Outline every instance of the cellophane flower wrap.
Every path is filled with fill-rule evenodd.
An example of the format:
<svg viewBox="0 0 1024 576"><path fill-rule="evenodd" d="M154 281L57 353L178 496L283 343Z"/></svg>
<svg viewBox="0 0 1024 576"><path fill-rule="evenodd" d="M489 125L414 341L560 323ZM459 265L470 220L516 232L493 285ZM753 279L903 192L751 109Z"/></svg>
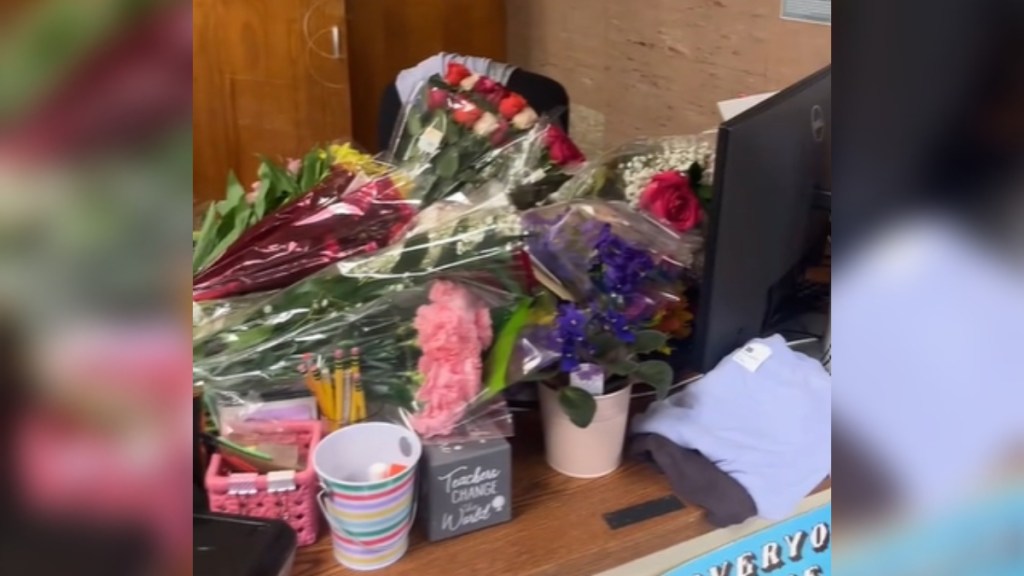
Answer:
<svg viewBox="0 0 1024 576"><path fill-rule="evenodd" d="M308 193L265 218L248 230L218 260L195 276L193 283L193 302L202 302L259 293L286 287L330 265L345 259L370 254L399 240L411 224L420 203L408 194L411 184L410 175L400 169L373 176L336 168Z"/></svg>
<svg viewBox="0 0 1024 576"><path fill-rule="evenodd" d="M479 184L490 176L481 176L483 167L502 156L497 151L527 134L538 125L540 118L523 97L490 78L472 73L461 64L451 63L444 75L434 75L423 83L404 108L389 147L390 160L400 166L423 166L427 169L416 171L431 176L417 178L415 194L428 204L458 192L467 185ZM561 145L555 155L564 152L565 147Z"/></svg>
<svg viewBox="0 0 1024 576"><path fill-rule="evenodd" d="M623 203L591 199L566 202L533 209L524 213L522 221L535 274L568 308L550 309L545 335L562 325L555 320L570 313L586 316L586 323L561 323L582 326L593 320L622 342L629 342L631 334L638 330L654 330L679 337L689 329L692 316L687 295L699 282L699 238L680 235ZM545 336L533 339L535 347L556 346ZM571 346L581 345L581 341L564 335ZM574 357L561 350L559 357Z"/></svg>
<svg viewBox="0 0 1024 576"><path fill-rule="evenodd" d="M424 210L402 241L364 258L346 260L273 295L233 325L193 340L194 380L218 396L231 398L233 402L255 401L265 389L302 386L302 366L327 366L338 349L360 348L363 381L371 416L409 420L424 437L488 437L511 434L511 421L499 395L508 382L508 368L522 316L528 308L528 274L517 220L511 212L503 195L493 193L477 203L441 202ZM461 372L461 396L438 384L439 374L451 374L452 366L430 320L431 311L448 306L463 310L470 306L479 322L478 345L464 351L469 372ZM490 320L490 335L482 332L484 309ZM457 303L441 296L454 290L461 295Z"/></svg>
<svg viewBox="0 0 1024 576"><path fill-rule="evenodd" d="M563 200L592 197L623 202L649 215L679 234L701 234L706 214L710 207L716 133L707 132L697 135L639 139L620 146L588 165L557 192L556 199Z"/></svg>
<svg viewBox="0 0 1024 576"><path fill-rule="evenodd" d="M257 172L257 178L246 190L233 173L229 174L225 199L207 205L201 226L193 234L193 274L203 270L223 255L249 229L271 214L307 193L329 175L332 168L375 175L384 172L387 168L349 143L336 142L324 147L317 146L300 158L288 158L281 161L263 158Z"/></svg>

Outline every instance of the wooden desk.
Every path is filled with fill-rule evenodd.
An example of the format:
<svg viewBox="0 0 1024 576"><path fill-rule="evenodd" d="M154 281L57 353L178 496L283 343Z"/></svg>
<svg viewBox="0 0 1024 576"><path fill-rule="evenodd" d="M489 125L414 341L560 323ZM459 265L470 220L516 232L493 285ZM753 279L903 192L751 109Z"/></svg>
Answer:
<svg viewBox="0 0 1024 576"><path fill-rule="evenodd" d="M427 543L418 530L414 530L410 549L404 558L392 567L374 573L384 576L479 576L590 576L715 530L704 518L702 510L691 507L615 531L605 524L602 514L672 494L667 479L647 464L628 463L609 477L592 480L578 480L563 476L548 468L544 459L540 424L535 413L518 414L513 445L513 520L505 524L437 543ZM335 576L355 574L339 565L333 556L329 534L325 534L315 545L299 550L293 574L297 576Z"/></svg>

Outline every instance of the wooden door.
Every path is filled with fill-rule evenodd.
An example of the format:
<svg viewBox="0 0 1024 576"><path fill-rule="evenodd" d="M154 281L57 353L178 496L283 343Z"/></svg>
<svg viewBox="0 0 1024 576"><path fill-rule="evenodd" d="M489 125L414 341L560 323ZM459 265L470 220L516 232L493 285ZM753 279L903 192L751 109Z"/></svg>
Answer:
<svg viewBox="0 0 1024 576"><path fill-rule="evenodd" d="M194 204L223 196L228 170L234 170L243 184L255 180L259 154L277 158L300 155L316 144L351 138L351 124L344 0L193 0L194 63L193 74Z"/></svg>
<svg viewBox="0 0 1024 576"><path fill-rule="evenodd" d="M506 16L504 0L346 0L349 26L348 44L350 71L352 79L353 129L356 141L375 153L388 143L377 143L377 117L381 95L399 72L440 51L487 57L501 61L506 59Z"/></svg>

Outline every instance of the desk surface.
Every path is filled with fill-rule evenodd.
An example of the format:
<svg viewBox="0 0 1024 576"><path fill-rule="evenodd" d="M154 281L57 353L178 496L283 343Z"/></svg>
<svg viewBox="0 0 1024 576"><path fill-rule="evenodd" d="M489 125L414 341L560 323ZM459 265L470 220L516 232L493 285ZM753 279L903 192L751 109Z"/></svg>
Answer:
<svg viewBox="0 0 1024 576"><path fill-rule="evenodd" d="M580 576L597 574L715 530L698 509L691 507L614 531L605 524L603 514L672 494L666 478L648 465L630 462L608 477L591 480L578 480L561 475L549 468L544 459L540 424L535 414L521 414L517 419L517 435L513 440L513 521L442 542L430 543L415 529L412 544L406 556L394 566L374 573L384 576L455 576L481 574L496 576ZM325 535L314 545L299 551L293 573L297 576L339 576L354 573L340 566L333 557L329 535Z"/></svg>

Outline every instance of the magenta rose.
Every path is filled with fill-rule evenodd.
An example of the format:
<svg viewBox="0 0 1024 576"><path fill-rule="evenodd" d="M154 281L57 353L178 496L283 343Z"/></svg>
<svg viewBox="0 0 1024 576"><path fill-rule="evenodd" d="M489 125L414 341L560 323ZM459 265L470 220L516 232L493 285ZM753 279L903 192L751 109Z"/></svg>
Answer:
<svg viewBox="0 0 1024 576"><path fill-rule="evenodd" d="M426 104L428 110L436 110L446 108L448 95L445 91L437 88L430 88L427 95Z"/></svg>
<svg viewBox="0 0 1024 576"><path fill-rule="evenodd" d="M473 85L473 91L478 94L494 106L498 107L501 101L506 96L506 89L499 83L486 76L481 76L477 82Z"/></svg>
<svg viewBox="0 0 1024 576"><path fill-rule="evenodd" d="M679 233L684 233L695 227L700 221L701 210L699 201L691 186L689 178L685 175L675 171L667 171L656 174L642 192L640 197L639 208L665 223Z"/></svg>
<svg viewBox="0 0 1024 576"><path fill-rule="evenodd" d="M545 132L545 138L549 156L552 162L558 166L565 166L578 164L585 161L585 157L565 132L557 125L552 124Z"/></svg>

